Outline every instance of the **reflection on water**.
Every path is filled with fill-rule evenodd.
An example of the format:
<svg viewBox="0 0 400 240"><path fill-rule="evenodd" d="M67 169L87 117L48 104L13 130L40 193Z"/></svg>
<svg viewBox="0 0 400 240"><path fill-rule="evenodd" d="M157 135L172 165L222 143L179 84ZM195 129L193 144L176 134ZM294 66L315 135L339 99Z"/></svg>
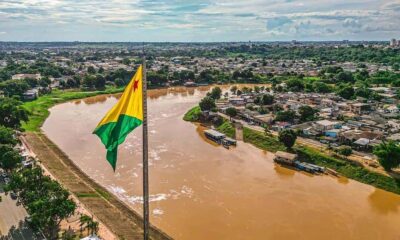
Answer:
<svg viewBox="0 0 400 240"><path fill-rule="evenodd" d="M209 87L193 88L176 87L172 89L150 90L149 95L149 152L151 208L151 222L175 238L184 240L227 239L400 239L399 196L343 178L335 178L327 176L314 176L276 165L273 161L273 154L262 151L248 144L241 142L234 148L226 149L206 140L202 131L204 127L183 121L183 114L204 96ZM75 102L58 105L51 109L51 113L43 127L44 132L86 173L136 210L141 212L141 173L141 127L129 135L125 143L120 146L117 168L115 174L105 159L105 149L97 137L91 134L98 122L116 102L116 98L107 95L83 100L79 105Z"/></svg>
<svg viewBox="0 0 400 240"><path fill-rule="evenodd" d="M384 190L376 189L375 189L373 193L369 195L369 200L373 209L379 211L379 213L386 214L390 214L388 213L394 214L398 214L400 209L400 197L387 198L382 192Z"/></svg>

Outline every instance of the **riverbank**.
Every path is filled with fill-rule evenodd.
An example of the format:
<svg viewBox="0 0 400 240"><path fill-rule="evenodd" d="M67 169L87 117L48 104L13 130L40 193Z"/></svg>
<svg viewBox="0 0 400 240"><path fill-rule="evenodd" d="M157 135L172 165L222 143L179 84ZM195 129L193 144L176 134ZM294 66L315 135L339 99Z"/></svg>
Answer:
<svg viewBox="0 0 400 240"><path fill-rule="evenodd" d="M400 180L379 173L373 172L355 163L319 152L309 147L297 145L293 148L300 156L301 160L305 161L333 169L345 177L391 192L398 194L400 194ZM244 142L247 142L255 146L260 149L271 152L275 152L279 150L285 150L283 144L279 142L276 136L270 135L245 127L243 129L243 134ZM218 126L217 130L229 136L232 136L232 129L234 130L233 126L229 121L225 120L222 125ZM184 120L193 122L197 122L199 112L194 110L199 107L197 106L188 111L185 115Z"/></svg>
<svg viewBox="0 0 400 240"><path fill-rule="evenodd" d="M101 186L95 182L83 172L70 160L68 156L64 153L42 133L36 132L26 132L24 137L29 147L36 155L39 160L52 175L66 188L79 199L79 201L117 236L121 239L142 239L142 217L128 206ZM152 240L170 240L171 238L165 233L153 226L150 231Z"/></svg>
<svg viewBox="0 0 400 240"><path fill-rule="evenodd" d="M44 95L33 101L23 103L23 107L29 111L29 121L25 123L22 123L22 128L27 131L34 132L39 132L42 125L46 119L49 115L49 108L53 107L54 105L77 99L80 99L94 96L104 94L113 94L118 93L123 91L123 88L108 88L101 91L92 91L88 92L76 90L55 90L50 94Z"/></svg>

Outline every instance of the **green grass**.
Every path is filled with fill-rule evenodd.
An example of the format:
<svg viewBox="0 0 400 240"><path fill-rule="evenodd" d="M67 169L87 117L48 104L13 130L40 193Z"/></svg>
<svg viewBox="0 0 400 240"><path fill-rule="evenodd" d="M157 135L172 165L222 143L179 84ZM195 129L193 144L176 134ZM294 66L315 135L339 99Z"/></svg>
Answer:
<svg viewBox="0 0 400 240"><path fill-rule="evenodd" d="M378 188L398 194L400 194L400 180L371 171L361 166L359 166L353 163L323 154L315 150L305 147L296 147L296 151L298 152L300 158L305 161L317 164L318 165L334 169L342 175L346 177Z"/></svg>
<svg viewBox="0 0 400 240"><path fill-rule="evenodd" d="M232 125L228 120L224 119L223 123L215 129L218 131L225 134L227 136L231 138L234 138L235 136L235 129Z"/></svg>
<svg viewBox="0 0 400 240"><path fill-rule="evenodd" d="M319 77L313 77L309 76L311 77L304 77L303 80L313 82L314 81L318 81L322 79Z"/></svg>
<svg viewBox="0 0 400 240"><path fill-rule="evenodd" d="M95 189L97 193L105 199L109 200L111 197L110 193L99 188L97 188Z"/></svg>
<svg viewBox="0 0 400 240"><path fill-rule="evenodd" d="M75 195L79 198L97 198L100 196L96 193L78 193Z"/></svg>
<svg viewBox="0 0 400 240"><path fill-rule="evenodd" d="M28 122L22 124L22 128L27 131L38 132L40 128L49 114L49 110L48 109L57 104L69 101L71 100L84 98L98 95L103 94L108 94L120 92L122 91L122 89L114 88L110 88L103 91L93 91L87 92L74 90L70 91L53 90L51 94L41 96L36 100L24 103L23 107L28 110L30 114Z"/></svg>
<svg viewBox="0 0 400 240"><path fill-rule="evenodd" d="M195 122L199 120L199 116L201 112L201 110L199 106L196 106L191 109L184 115L183 120L191 122Z"/></svg>
<svg viewBox="0 0 400 240"><path fill-rule="evenodd" d="M244 141L252 144L261 149L272 152L280 151L284 151L286 149L283 144L279 142L279 141L276 137L272 136L268 136L263 133L244 127L243 129L243 133Z"/></svg>

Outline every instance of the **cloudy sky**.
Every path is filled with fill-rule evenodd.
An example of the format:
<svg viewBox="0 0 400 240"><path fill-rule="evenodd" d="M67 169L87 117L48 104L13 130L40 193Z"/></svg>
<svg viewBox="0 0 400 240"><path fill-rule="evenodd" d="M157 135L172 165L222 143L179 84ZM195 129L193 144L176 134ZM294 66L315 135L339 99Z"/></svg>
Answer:
<svg viewBox="0 0 400 240"><path fill-rule="evenodd" d="M392 38L400 38L400 0L55 0L0 0L0 41L162 41L244 41L307 40L388 40Z"/></svg>

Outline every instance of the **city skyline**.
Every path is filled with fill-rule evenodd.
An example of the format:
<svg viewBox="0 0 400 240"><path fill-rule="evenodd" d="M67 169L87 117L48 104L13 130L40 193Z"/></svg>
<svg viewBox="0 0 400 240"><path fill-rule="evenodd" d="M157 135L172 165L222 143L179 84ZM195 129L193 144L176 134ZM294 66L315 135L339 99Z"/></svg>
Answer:
<svg viewBox="0 0 400 240"><path fill-rule="evenodd" d="M306 1L285 0L269 1L254 0L246 1L200 1L196 0L184 1L177 0L171 1L132 1L122 0L102 1L98 0L87 2L72 0L65 1L53 0L7 0L0 3L0 41L105 41L138 42L142 41L159 42L169 41L175 42L254 41L288 41L295 39L301 41L356 40L388 41L393 38L400 38L400 26L395 20L400 18L400 3L396 1L357 0L347 1L318 1L314 0Z"/></svg>

